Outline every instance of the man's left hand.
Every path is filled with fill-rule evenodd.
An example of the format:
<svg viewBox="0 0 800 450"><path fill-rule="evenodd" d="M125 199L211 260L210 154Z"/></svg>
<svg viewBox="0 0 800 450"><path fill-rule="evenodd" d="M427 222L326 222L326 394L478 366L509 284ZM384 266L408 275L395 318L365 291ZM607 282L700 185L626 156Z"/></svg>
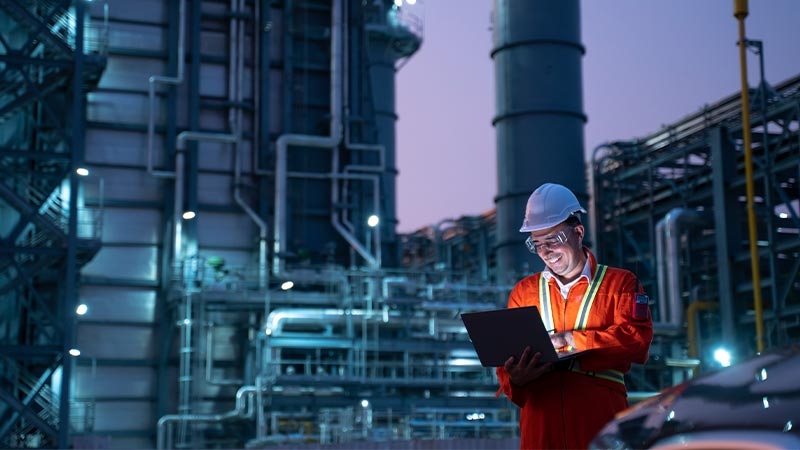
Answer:
<svg viewBox="0 0 800 450"><path fill-rule="evenodd" d="M572 331L565 331L550 335L551 342L556 350L562 349L575 350L575 343L573 333Z"/></svg>

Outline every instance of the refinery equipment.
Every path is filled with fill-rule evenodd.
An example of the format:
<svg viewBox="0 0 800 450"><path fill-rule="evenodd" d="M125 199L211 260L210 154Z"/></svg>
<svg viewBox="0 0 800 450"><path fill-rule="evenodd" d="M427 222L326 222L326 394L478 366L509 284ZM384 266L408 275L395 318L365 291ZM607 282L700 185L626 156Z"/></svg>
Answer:
<svg viewBox="0 0 800 450"><path fill-rule="evenodd" d="M518 409L499 395L493 369L480 366L459 313L503 307L514 280L536 268L520 239L518 217L531 188L523 183L529 165L572 188L589 210L590 245L605 262L635 270L650 295L657 328L649 363L634 368L626 379L632 402L714 367L709 351L724 345L736 356L753 352L758 339L775 348L796 342L798 327L798 138L800 78L770 86L763 78L751 97L759 251L764 316L755 313L746 249L741 102L737 93L643 138L609 143L594 150L587 177L558 172L557 167L583 165L579 0L496 1L493 60L498 78L497 144L502 178L495 209L478 216L451 217L407 235L396 233L395 72L423 45L423 21L412 0L2 0L0 8L0 446L14 448L292 448L306 444L338 446L405 440L452 440L475 449L517 446ZM569 136L557 158L543 159L536 144L554 146L559 136ZM561 78L520 62L551 59Z"/></svg>

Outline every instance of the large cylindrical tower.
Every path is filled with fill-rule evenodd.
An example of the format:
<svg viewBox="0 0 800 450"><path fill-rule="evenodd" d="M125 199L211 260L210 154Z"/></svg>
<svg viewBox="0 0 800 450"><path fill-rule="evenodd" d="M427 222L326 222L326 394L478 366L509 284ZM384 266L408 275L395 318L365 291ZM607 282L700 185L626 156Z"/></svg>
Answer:
<svg viewBox="0 0 800 450"><path fill-rule="evenodd" d="M379 228L383 265L387 267L397 267L399 263L399 249L395 230L398 222L396 203L396 180L398 173L396 165L396 142L395 127L398 118L395 101L395 81L397 61L411 56L419 49L422 39L422 20L406 7L400 8L392 1L384 0L380 2L374 2L366 9L366 54L364 60L360 61L366 70L361 79L367 86L365 90L371 95L366 96L361 92L354 92L360 97L351 99L353 104L367 99L369 105L363 105L364 115L369 117L377 136L377 140L383 151L379 209L382 224ZM367 133L370 127L362 127Z"/></svg>
<svg viewBox="0 0 800 450"><path fill-rule="evenodd" d="M493 47L491 54L494 61L496 85L496 115L492 121L496 129L498 189L495 199L497 218L497 267L499 280L508 280L542 266L541 260L529 254L523 244L525 236L519 232L528 196L539 185L545 182L556 182L571 188L584 206L588 203L584 163L584 125L586 117L583 111L582 90L582 59L584 52L580 37L580 0L495 0L493 16Z"/></svg>

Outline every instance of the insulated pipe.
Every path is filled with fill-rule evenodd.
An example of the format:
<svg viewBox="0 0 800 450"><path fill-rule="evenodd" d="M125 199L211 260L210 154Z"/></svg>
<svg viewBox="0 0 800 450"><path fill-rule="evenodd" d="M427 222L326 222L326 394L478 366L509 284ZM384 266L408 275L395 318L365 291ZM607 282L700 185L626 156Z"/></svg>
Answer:
<svg viewBox="0 0 800 450"><path fill-rule="evenodd" d="M741 97L743 144L744 148L747 208L749 239L755 318L757 351L761 353L764 349L763 332L763 308L762 303L759 258L757 243L757 229L754 200L754 183L752 151L749 97L749 85L747 75L745 20L748 14L748 0L734 0L734 16L738 22L738 41L740 62L741 84Z"/></svg>
<svg viewBox="0 0 800 450"><path fill-rule="evenodd" d="M677 328L682 326L683 320L683 312L680 285L680 262L679 253L681 225L698 224L702 222L702 215L693 210L684 208L673 208L657 225L656 247L657 255L657 265L660 269L658 273L659 289L659 314L666 313L661 319L662 323L668 324ZM661 238L662 244L658 245Z"/></svg>
<svg viewBox="0 0 800 450"><path fill-rule="evenodd" d="M657 293L656 299L658 304L659 322L663 324L669 323L668 297L667 290L665 272L666 274L666 259L664 255L664 244L665 234L666 216L657 222L655 231L656 257Z"/></svg>
<svg viewBox="0 0 800 450"><path fill-rule="evenodd" d="M171 433L165 433L166 428L170 423L177 422L217 422L230 419L251 417L253 413L252 401L248 402L247 400L260 391L256 386L243 386L237 390L236 396L235 407L233 410L217 414L175 414L162 416L157 423L157 449L161 450L167 448L171 448L172 440Z"/></svg>
<svg viewBox="0 0 800 450"><path fill-rule="evenodd" d="M406 317L397 312L390 312L388 316L380 311L367 311L359 309L347 310L349 309L325 308L321 309L315 308L282 308L272 311L267 319L266 333L273 337L279 337L283 332L283 328L286 322L295 321L303 323L328 324L345 321L355 316L367 320L375 320L388 324L390 319L396 319L397 326L406 326L410 324L423 325L430 328L431 317ZM460 319L435 319L436 322L444 323L444 327L440 325L439 330L445 329L450 332L466 333L463 323Z"/></svg>
<svg viewBox="0 0 800 450"><path fill-rule="evenodd" d="M268 336L279 336L283 331L284 323L288 321L299 320L309 323L319 323L324 324L343 319L347 316L361 316L367 319L382 318L381 315L373 313L366 313L362 310L350 310L331 308L322 309L308 308L288 308L272 310L267 319L266 332Z"/></svg>

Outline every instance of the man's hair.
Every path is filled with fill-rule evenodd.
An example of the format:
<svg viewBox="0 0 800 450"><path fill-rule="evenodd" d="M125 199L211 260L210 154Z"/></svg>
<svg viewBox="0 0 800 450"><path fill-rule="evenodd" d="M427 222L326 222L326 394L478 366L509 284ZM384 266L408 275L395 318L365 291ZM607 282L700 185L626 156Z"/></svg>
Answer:
<svg viewBox="0 0 800 450"><path fill-rule="evenodd" d="M582 224L580 219L576 214L572 214L566 219L565 219L563 223L571 227L577 226Z"/></svg>

